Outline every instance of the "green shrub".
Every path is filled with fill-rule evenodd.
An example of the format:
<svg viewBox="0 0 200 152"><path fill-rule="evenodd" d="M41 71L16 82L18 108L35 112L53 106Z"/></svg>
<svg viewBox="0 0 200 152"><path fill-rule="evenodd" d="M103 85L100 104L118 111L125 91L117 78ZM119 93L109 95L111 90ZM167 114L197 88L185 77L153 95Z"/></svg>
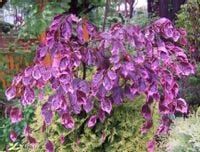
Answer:
<svg viewBox="0 0 200 152"><path fill-rule="evenodd" d="M154 128L146 135L141 135L140 128L144 121L141 114L138 110L143 105L144 101L144 97L138 97L135 101L126 103L120 106L114 108L110 117L106 118L105 122L97 125L92 129L88 128L86 124L86 119L88 118L83 119L83 115L76 117L76 125L75 129L71 130L64 129L60 124L59 119L55 117L53 122L51 126L48 126L46 132L41 132L42 124L43 120L42 120L40 115L41 105L38 105L35 113L34 123L30 124L33 130L32 136L36 138L38 143L36 149L32 150L28 145L25 139L23 144L19 145L18 147L22 152L39 151L44 148L47 137L55 144L56 151L62 152L72 152L70 151L79 152L90 152L115 151L122 152L126 151L135 152L146 152L146 142L153 138L154 132ZM63 144L60 143L60 138L61 134L65 136L65 143ZM155 109L154 116L154 120L158 120L158 116L156 113L156 106Z"/></svg>

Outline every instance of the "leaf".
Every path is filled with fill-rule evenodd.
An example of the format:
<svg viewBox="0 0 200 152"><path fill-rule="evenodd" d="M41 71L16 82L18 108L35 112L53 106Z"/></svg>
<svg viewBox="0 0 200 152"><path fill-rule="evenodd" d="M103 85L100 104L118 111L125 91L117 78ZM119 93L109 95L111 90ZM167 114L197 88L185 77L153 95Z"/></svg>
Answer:
<svg viewBox="0 0 200 152"><path fill-rule="evenodd" d="M88 32L86 19L84 19L83 22L82 26L83 30L83 38L84 42L88 42L89 40L89 32Z"/></svg>
<svg viewBox="0 0 200 152"><path fill-rule="evenodd" d="M51 67L52 63L52 59L50 53L47 53L43 60L42 59L42 64L46 67Z"/></svg>

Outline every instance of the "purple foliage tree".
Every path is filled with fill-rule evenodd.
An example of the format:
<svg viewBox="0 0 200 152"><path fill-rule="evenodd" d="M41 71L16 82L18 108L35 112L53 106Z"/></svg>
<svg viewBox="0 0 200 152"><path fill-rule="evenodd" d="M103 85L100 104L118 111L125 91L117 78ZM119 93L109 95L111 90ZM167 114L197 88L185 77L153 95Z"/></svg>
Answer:
<svg viewBox="0 0 200 152"><path fill-rule="evenodd" d="M15 76L10 87L6 91L7 99L20 98L21 104L25 106L33 104L36 97L35 88L41 90L49 83L54 93L49 97L47 102L43 105L41 114L44 120L45 126L50 125L54 114L56 113L60 116L62 125L66 128L72 129L75 125L73 115L79 114L83 111L89 115L88 123L88 127L93 127L98 121L103 122L106 116L112 114L112 110L113 106L123 104L125 99L134 100L135 97L142 94L146 95L146 101L141 110L142 114L146 121L142 127L142 132L145 133L151 128L153 123L152 116L152 102L158 104L159 112L161 116L160 125L157 130L157 134L164 133L168 131L171 121L168 116L178 111L183 113L187 113L187 106L185 100L178 97L179 86L176 80L182 77L194 73L194 68L184 52L184 47L187 43L186 38L186 32L173 26L171 22L165 18L161 18L143 29L132 25L127 25L115 24L108 30L104 32L100 32L92 23L83 19L79 19L73 15L59 15L54 18L47 32L46 41L39 45L35 58L34 64L28 67L22 72ZM18 108L11 111L11 119L13 123L17 122L24 118ZM87 78L87 67L94 68L93 73L91 78ZM53 150L53 142L47 141L46 146L47 151ZM37 143L30 135L25 127L26 136L31 137L32 144ZM83 76L77 75L78 70L83 70ZM96 114L91 115L92 110L96 111ZM151 149L155 146L148 145ZM153 140L150 144L154 143Z"/></svg>

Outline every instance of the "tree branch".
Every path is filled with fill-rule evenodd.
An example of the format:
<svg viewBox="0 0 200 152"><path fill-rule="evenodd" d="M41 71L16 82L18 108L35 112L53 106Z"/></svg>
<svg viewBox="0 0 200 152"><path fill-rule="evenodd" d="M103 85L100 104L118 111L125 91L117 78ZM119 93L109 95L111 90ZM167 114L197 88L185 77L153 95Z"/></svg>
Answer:
<svg viewBox="0 0 200 152"><path fill-rule="evenodd" d="M103 27L103 32L105 30L106 22L106 21L108 14L109 10L109 6L110 0L106 0L105 12L104 16Z"/></svg>
<svg viewBox="0 0 200 152"><path fill-rule="evenodd" d="M82 61L83 69L83 74L82 79L85 80L86 78L86 72L87 68L85 63L83 62Z"/></svg>

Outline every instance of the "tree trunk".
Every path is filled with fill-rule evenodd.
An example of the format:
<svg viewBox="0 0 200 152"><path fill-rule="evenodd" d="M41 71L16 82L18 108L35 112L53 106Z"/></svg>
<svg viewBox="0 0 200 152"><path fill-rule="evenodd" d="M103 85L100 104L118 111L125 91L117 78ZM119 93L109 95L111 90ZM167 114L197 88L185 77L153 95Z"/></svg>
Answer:
<svg viewBox="0 0 200 152"><path fill-rule="evenodd" d="M104 16L103 27L103 32L105 29L106 23L107 15L108 17L109 8L110 0L106 0L106 3Z"/></svg>
<svg viewBox="0 0 200 152"><path fill-rule="evenodd" d="M135 0L131 0L130 3L130 17L129 15L130 19L133 17L134 6Z"/></svg>
<svg viewBox="0 0 200 152"><path fill-rule="evenodd" d="M159 5L159 16L161 17L165 17L170 19L170 17L168 8L169 4L168 6L169 2L168 0L160 0Z"/></svg>
<svg viewBox="0 0 200 152"><path fill-rule="evenodd" d="M154 0L148 0L147 3L147 9L149 17L153 14L153 4Z"/></svg>
<svg viewBox="0 0 200 152"><path fill-rule="evenodd" d="M71 13L77 15L78 15L78 11L79 13L78 8L78 0L71 0L70 5L69 13Z"/></svg>
<svg viewBox="0 0 200 152"><path fill-rule="evenodd" d="M7 1L8 0L0 0L0 8L2 8Z"/></svg>

